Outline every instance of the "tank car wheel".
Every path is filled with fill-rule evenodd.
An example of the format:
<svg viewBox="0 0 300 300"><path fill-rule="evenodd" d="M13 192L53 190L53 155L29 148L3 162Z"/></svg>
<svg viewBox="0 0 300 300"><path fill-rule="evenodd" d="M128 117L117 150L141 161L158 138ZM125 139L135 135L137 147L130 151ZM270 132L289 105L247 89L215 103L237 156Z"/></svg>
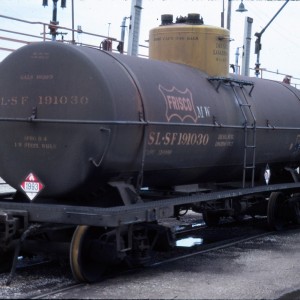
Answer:
<svg viewBox="0 0 300 300"><path fill-rule="evenodd" d="M207 226L211 227L216 226L219 224L220 216L217 214L210 211L205 211L201 214L203 215L203 219Z"/></svg>
<svg viewBox="0 0 300 300"><path fill-rule="evenodd" d="M104 230L100 228L85 226L77 226L77 227L73 235L70 248L70 264L73 275L76 280L82 282L95 282L101 280L105 271L107 270L107 264L103 261L99 261L94 258L92 254L93 249L93 241L98 239L104 232Z"/></svg>
<svg viewBox="0 0 300 300"><path fill-rule="evenodd" d="M269 199L267 211L267 218L269 227L273 230L282 230L288 223L288 212L289 214L287 200L283 193L281 192L272 192Z"/></svg>

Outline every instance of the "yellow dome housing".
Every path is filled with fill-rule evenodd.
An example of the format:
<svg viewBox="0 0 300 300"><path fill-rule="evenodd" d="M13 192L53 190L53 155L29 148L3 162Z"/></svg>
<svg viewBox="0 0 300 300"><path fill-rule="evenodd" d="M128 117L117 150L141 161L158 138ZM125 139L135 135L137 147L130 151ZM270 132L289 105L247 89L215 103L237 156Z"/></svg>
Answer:
<svg viewBox="0 0 300 300"><path fill-rule="evenodd" d="M223 28L213 26L203 25L203 20L199 14L189 14L188 17L184 17L177 18L176 23L173 23L173 15L162 15L162 25L151 30L149 37L149 58L184 64L197 68L205 72L211 76L228 76L229 68L229 45L230 35L228 30Z"/></svg>

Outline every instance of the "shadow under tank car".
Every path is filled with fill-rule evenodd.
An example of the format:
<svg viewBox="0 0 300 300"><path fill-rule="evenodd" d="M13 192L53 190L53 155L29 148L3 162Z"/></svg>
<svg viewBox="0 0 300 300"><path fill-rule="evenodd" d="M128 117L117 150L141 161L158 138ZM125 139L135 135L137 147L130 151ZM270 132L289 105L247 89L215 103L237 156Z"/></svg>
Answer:
<svg viewBox="0 0 300 300"><path fill-rule="evenodd" d="M0 146L0 176L18 191L12 196L3 196L0 201L1 225L0 248L3 253L16 255L14 244L21 239L23 253L38 253L46 243L49 251L55 252L58 240L70 243L70 261L74 277L81 281L97 281L107 266L125 260L131 264L141 264L148 261L150 251L166 237L172 245L172 233L158 225L160 219L176 215L182 209L191 209L202 213L207 224L216 225L221 217L233 217L238 219L245 215L268 214L269 224L278 229L290 221L299 222L299 176L297 172L300 159L300 121L298 116L300 91L280 82L228 75L229 32L222 28L204 25L198 14L192 14L174 24L169 15L163 17L163 25L150 31L150 59L131 57L86 47L50 42L33 44L22 48L9 55L0 65L0 132L2 140Z"/></svg>

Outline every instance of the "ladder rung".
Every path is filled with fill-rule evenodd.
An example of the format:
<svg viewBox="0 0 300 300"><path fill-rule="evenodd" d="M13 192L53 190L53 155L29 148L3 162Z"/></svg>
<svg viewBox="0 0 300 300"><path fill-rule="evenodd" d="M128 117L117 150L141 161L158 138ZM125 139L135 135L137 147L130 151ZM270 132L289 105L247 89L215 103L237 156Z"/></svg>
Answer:
<svg viewBox="0 0 300 300"><path fill-rule="evenodd" d="M245 121L244 126L245 137L244 152L243 176L243 187L245 187L246 179L246 174L248 170L251 170L252 176L252 186L254 186L255 174L256 163L255 159L256 155L256 119L250 105L242 88L242 93L244 97L244 100L241 99L235 89L234 85L230 82L235 98L239 105L240 110L243 116ZM248 154L252 159L250 160L251 164L247 164L248 158L247 160ZM248 127L248 123L252 124L250 122L251 117L254 123ZM249 93L250 96L254 86L253 84L251 90ZM253 136L248 136L250 132ZM240 84L240 87L243 88L243 85ZM248 114L250 114L250 120L248 115ZM252 149L254 150L247 150Z"/></svg>
<svg viewBox="0 0 300 300"><path fill-rule="evenodd" d="M244 166L244 169L255 169L255 165L250 165L252 166Z"/></svg>

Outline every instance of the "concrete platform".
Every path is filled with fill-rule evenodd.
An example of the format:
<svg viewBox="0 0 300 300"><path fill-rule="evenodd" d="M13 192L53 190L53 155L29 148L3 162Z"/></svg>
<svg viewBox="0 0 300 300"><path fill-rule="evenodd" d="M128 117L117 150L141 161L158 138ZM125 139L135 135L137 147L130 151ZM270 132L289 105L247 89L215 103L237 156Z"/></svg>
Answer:
<svg viewBox="0 0 300 300"><path fill-rule="evenodd" d="M238 244L230 247L202 254L165 265L143 269L134 273L112 278L100 283L82 286L73 290L66 291L51 298L79 299L199 299L300 299L300 229L274 234Z"/></svg>

